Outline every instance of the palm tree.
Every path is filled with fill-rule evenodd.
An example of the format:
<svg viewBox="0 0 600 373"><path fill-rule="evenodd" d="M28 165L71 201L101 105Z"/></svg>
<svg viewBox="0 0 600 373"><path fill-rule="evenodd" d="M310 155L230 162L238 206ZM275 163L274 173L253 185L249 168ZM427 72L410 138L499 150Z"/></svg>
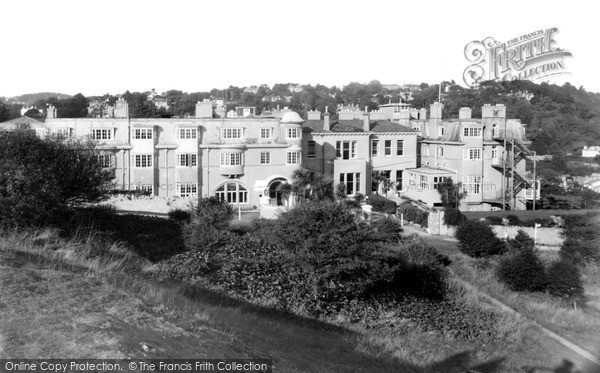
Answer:
<svg viewBox="0 0 600 373"><path fill-rule="evenodd" d="M293 193L293 189L292 185L286 182L287 183L280 183L277 187L275 192L280 193L281 197L281 198L285 200L286 208L287 209L289 209L289 198L292 193Z"/></svg>

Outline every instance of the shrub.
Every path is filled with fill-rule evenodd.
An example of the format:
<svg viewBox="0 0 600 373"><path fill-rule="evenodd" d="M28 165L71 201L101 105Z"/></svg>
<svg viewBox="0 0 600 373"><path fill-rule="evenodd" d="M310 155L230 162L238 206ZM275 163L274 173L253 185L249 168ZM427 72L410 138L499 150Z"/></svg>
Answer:
<svg viewBox="0 0 600 373"><path fill-rule="evenodd" d="M371 227L376 233L380 241L385 242L395 242L401 239L401 233L403 230L399 223L389 218L385 218L371 223Z"/></svg>
<svg viewBox="0 0 600 373"><path fill-rule="evenodd" d="M551 264L547 272L548 289L551 295L568 298L583 296L584 290L579 269L573 264L562 259Z"/></svg>
<svg viewBox="0 0 600 373"><path fill-rule="evenodd" d="M458 226L465 222L467 219L464 214L462 214L460 210L455 208L446 208L444 211L444 223L449 226Z"/></svg>
<svg viewBox="0 0 600 373"><path fill-rule="evenodd" d="M521 226L522 224L522 223L518 216L517 216L513 214L510 214L506 216L506 218L508 221L508 225L513 226Z"/></svg>
<svg viewBox="0 0 600 373"><path fill-rule="evenodd" d="M428 226L428 217L429 213L410 203L403 203L398 209L398 214L403 214L405 220L410 221L416 224L423 226Z"/></svg>
<svg viewBox="0 0 600 373"><path fill-rule="evenodd" d="M390 214L395 214L397 209L397 203L385 197L377 195L373 195L368 199L368 204L372 206L373 211L378 212L382 212Z"/></svg>
<svg viewBox="0 0 600 373"><path fill-rule="evenodd" d="M485 219L492 225L502 225L502 218L498 216L487 216Z"/></svg>
<svg viewBox="0 0 600 373"><path fill-rule="evenodd" d="M533 250L527 249L518 253L509 256L501 260L499 265L497 274L501 281L508 285L513 291L545 291L547 282L544 266L541 261Z"/></svg>
<svg viewBox="0 0 600 373"><path fill-rule="evenodd" d="M515 253L520 252L526 250L534 250L535 246L535 241L526 233L522 230L518 230L517 235L511 239L507 239L507 245L510 251Z"/></svg>
<svg viewBox="0 0 600 373"><path fill-rule="evenodd" d="M93 144L74 141L65 142L50 137L43 139L37 137L33 131L8 131L0 133L0 222L5 225L45 225L57 211L86 202L96 202L107 197L113 173L101 168L97 161L98 153Z"/></svg>
<svg viewBox="0 0 600 373"><path fill-rule="evenodd" d="M225 201L223 201L216 197L212 196L213 197L201 198L199 199L195 216L196 220L200 221L213 228L221 230L226 229L234 214L232 206Z"/></svg>
<svg viewBox="0 0 600 373"><path fill-rule="evenodd" d="M580 265L587 262L600 261L600 253L598 247L594 246L594 241L585 241L572 238L567 238L562 245L559 253L562 260L573 264Z"/></svg>
<svg viewBox="0 0 600 373"><path fill-rule="evenodd" d="M191 218L191 214L190 211L180 209L176 209L168 212L168 217L173 220L179 223L186 223L190 222Z"/></svg>
<svg viewBox="0 0 600 373"><path fill-rule="evenodd" d="M190 249L194 250L213 249L227 239L229 224L233 216L233 210L230 204L215 197L209 197L199 199L198 205L191 222L185 225L183 229L183 233L186 245Z"/></svg>
<svg viewBox="0 0 600 373"><path fill-rule="evenodd" d="M461 251L466 254L473 257L484 257L503 253L506 249L504 242L497 238L493 230L486 222L475 220L467 220L456 229L456 237L459 241Z"/></svg>

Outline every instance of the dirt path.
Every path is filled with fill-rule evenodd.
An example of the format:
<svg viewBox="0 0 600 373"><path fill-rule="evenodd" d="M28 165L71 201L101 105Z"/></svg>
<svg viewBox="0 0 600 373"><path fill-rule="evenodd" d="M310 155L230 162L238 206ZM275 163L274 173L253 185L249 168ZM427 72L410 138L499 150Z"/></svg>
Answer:
<svg viewBox="0 0 600 373"><path fill-rule="evenodd" d="M522 314L516 310L497 299L484 292L479 288L461 279L462 284L467 288L475 291L485 299L496 307L504 312L512 314L519 318L524 318L530 322L542 331L546 335L580 356L595 364L600 368L600 358L583 348L554 332L544 327L536 320ZM433 236L421 229L412 225L406 225L404 228L404 234L417 234L437 249L442 253L448 255L459 255L458 242L454 237L438 236Z"/></svg>

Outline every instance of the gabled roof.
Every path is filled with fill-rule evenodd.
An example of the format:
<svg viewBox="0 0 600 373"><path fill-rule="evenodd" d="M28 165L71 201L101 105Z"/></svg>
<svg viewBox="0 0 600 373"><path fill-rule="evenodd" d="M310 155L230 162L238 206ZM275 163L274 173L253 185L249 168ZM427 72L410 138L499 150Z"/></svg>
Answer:
<svg viewBox="0 0 600 373"><path fill-rule="evenodd" d="M44 128L44 123L42 120L38 120L27 116L23 116L18 118L17 118L4 122L0 123L0 128L6 130L30 129L40 128Z"/></svg>

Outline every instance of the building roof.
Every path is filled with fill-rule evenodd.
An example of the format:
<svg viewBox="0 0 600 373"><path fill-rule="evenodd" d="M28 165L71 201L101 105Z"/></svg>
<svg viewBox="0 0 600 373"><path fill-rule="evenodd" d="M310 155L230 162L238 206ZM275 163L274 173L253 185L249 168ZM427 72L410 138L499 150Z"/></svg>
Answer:
<svg viewBox="0 0 600 373"><path fill-rule="evenodd" d="M407 126L394 122L386 120L370 120L369 125L370 131L383 133L386 132L403 132L416 133L419 132ZM331 122L330 129L331 132L348 133L364 132L363 124L363 120L357 119L351 120L339 120ZM308 120L304 122L304 132L308 133L313 132L323 132L323 120Z"/></svg>
<svg viewBox="0 0 600 373"><path fill-rule="evenodd" d="M284 113L280 121L282 123L303 123L304 121L300 116L299 114L294 111L286 111L288 112Z"/></svg>
<svg viewBox="0 0 600 373"><path fill-rule="evenodd" d="M433 168L422 166L423 167L413 168L409 168L405 170L409 171L423 174L438 175L452 175L456 174L456 172L448 170Z"/></svg>
<svg viewBox="0 0 600 373"><path fill-rule="evenodd" d="M43 120L40 120L25 116L17 118L4 122L0 123L0 129L10 130L21 129L29 129L42 128L44 124Z"/></svg>

